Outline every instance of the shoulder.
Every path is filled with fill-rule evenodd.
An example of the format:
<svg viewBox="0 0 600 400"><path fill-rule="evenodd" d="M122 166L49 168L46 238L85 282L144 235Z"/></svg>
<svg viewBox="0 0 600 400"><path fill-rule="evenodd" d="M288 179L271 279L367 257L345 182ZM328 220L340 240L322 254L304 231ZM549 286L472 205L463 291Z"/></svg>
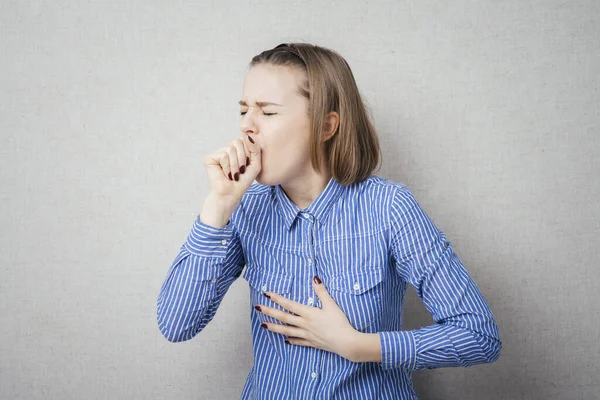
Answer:
<svg viewBox="0 0 600 400"><path fill-rule="evenodd" d="M398 207L403 208L411 208L415 205L416 201L411 189L405 183L393 181L376 175L372 175L363 181L350 186L351 190L369 197L374 201L381 203L388 208Z"/></svg>
<svg viewBox="0 0 600 400"><path fill-rule="evenodd" d="M378 225L385 228L396 227L404 225L407 219L412 219L414 213L420 213L420 206L415 197L411 189L407 184L390 180L376 175L372 175L365 180L351 186L349 192L350 197L353 197L373 212L375 219Z"/></svg>

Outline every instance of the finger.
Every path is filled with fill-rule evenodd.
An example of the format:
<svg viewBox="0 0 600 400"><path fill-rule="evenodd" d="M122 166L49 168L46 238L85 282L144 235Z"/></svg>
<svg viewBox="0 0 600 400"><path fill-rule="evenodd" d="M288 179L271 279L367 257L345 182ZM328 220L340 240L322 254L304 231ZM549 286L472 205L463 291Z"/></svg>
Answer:
<svg viewBox="0 0 600 400"><path fill-rule="evenodd" d="M206 156L205 161L206 165L219 165L221 164L220 160L223 154L226 152L227 148L221 148L210 154Z"/></svg>
<svg viewBox="0 0 600 400"><path fill-rule="evenodd" d="M243 174L245 172L247 164L247 159L245 147L243 141L239 138L235 140L234 140L232 144L236 148L238 160L238 162L240 166L240 174Z"/></svg>
<svg viewBox="0 0 600 400"><path fill-rule="evenodd" d="M271 299L274 303L281 305L285 309L301 317L307 316L309 313L314 311L314 308L294 301L272 292L264 292L264 295Z"/></svg>
<svg viewBox="0 0 600 400"><path fill-rule="evenodd" d="M322 304L326 304L333 300L331 296L329 294L325 286L320 280L318 276L314 276L312 281L314 290Z"/></svg>
<svg viewBox="0 0 600 400"><path fill-rule="evenodd" d="M272 317L282 322L298 327L304 327L304 319L299 316L295 316L294 314L283 311L270 307L264 306L260 306L259 311L264 314Z"/></svg>
<svg viewBox="0 0 600 400"><path fill-rule="evenodd" d="M260 156L261 149L257 142L255 138L254 138L250 135L246 135L246 137L244 141L246 144L249 150L250 154L250 163L252 164L255 159Z"/></svg>
<svg viewBox="0 0 600 400"><path fill-rule="evenodd" d="M246 166L249 166L251 162L250 157L251 152L250 151L248 147L248 140L241 140L242 143L244 147L246 156Z"/></svg>
<svg viewBox="0 0 600 400"><path fill-rule="evenodd" d="M239 165L238 161L237 150L234 146L230 146L227 153L229 158L229 161L230 171L235 181L239 181Z"/></svg>
<svg viewBox="0 0 600 400"><path fill-rule="evenodd" d="M232 174L231 173L230 162L228 153L225 151L220 155L219 159L219 163L222 169L224 174L228 179L233 180Z"/></svg>
<svg viewBox="0 0 600 400"><path fill-rule="evenodd" d="M306 338L306 331L303 329L291 326L284 325L273 323L265 323L267 322L261 324L263 328L273 332L282 334L286 336L291 336L301 338Z"/></svg>
<svg viewBox="0 0 600 400"><path fill-rule="evenodd" d="M305 339L298 338L294 337L287 337L289 338L285 339L286 344L296 345L308 347L314 347L311 342Z"/></svg>

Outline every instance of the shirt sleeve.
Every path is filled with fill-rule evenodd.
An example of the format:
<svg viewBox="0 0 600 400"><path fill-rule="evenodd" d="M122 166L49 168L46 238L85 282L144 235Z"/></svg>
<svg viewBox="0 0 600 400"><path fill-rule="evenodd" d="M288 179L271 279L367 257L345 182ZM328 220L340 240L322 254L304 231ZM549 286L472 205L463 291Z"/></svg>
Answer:
<svg viewBox="0 0 600 400"><path fill-rule="evenodd" d="M439 230L415 199L409 189L405 187L394 196L391 209L391 248L397 274L413 286L434 320L435 324L414 330L406 331L379 332L383 369L402 368L409 370L431 369L443 367L467 366L493 362L498 358L502 346L497 325L487 302L446 238L443 232Z"/></svg>
<svg viewBox="0 0 600 400"><path fill-rule="evenodd" d="M170 342L179 342L189 340L201 331L213 318L224 296L232 283L240 276L246 261L238 235L230 220L224 228L216 228L203 223L198 216L195 220L192 229L171 266L161 287L157 302L157 320L160 331Z"/></svg>

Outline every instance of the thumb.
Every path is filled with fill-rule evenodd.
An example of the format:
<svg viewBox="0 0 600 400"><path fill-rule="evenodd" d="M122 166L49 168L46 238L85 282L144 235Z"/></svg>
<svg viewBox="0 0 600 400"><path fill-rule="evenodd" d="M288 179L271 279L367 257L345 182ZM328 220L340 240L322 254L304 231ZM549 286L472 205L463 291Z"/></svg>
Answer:
<svg viewBox="0 0 600 400"><path fill-rule="evenodd" d="M256 141L252 136L248 134L245 138L244 142L250 154L250 166L256 167L259 171L261 168L261 148Z"/></svg>

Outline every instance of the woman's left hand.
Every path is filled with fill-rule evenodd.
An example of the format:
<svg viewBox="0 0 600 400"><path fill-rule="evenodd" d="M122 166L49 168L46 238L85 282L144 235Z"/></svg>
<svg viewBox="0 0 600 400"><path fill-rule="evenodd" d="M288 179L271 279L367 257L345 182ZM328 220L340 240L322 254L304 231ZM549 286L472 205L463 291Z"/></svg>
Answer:
<svg viewBox="0 0 600 400"><path fill-rule="evenodd" d="M352 361L353 357L353 344L360 333L352 327L344 313L327 291L324 284L315 282L316 276L313 280L313 287L322 304L322 308L313 307L302 304L272 292L266 292L265 296L270 297L271 300L290 312L283 311L262 305L255 307L261 312L289 325L269 323L264 323L263 328L288 336L287 340L291 345L309 346L333 352Z"/></svg>

